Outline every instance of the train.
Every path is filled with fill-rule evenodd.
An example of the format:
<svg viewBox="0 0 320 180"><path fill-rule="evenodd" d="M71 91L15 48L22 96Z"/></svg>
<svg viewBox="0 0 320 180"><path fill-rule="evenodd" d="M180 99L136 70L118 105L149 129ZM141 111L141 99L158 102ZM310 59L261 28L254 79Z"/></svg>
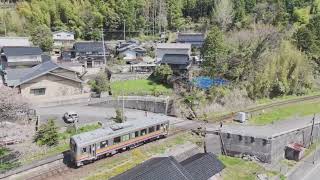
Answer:
<svg viewBox="0 0 320 180"><path fill-rule="evenodd" d="M71 160L73 164L77 167L81 166L99 159L113 155L124 150L128 150L157 139L163 138L168 136L169 130L169 120L161 119L147 119L149 120L138 121L138 120L121 123L112 125L108 127L103 127L92 131L79 134L75 135L70 138L70 150Z"/></svg>

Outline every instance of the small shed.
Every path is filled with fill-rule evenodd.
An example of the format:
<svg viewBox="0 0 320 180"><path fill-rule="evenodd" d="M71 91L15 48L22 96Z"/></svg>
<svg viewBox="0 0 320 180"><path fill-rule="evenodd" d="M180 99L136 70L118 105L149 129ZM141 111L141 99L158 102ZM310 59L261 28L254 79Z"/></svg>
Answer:
<svg viewBox="0 0 320 180"><path fill-rule="evenodd" d="M302 159L304 155L305 150L304 146L298 143L290 143L292 144L288 144L285 149L285 157L286 159L298 161Z"/></svg>

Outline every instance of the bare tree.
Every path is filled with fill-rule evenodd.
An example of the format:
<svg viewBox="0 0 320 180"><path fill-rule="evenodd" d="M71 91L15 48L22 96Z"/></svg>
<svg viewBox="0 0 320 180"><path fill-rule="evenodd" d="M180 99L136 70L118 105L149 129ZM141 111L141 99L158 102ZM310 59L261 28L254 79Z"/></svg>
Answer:
<svg viewBox="0 0 320 180"><path fill-rule="evenodd" d="M19 95L17 90L12 88L1 85L0 86L0 124L4 121L16 121L21 114L26 114L29 108L29 105L25 99L20 95Z"/></svg>
<svg viewBox="0 0 320 180"><path fill-rule="evenodd" d="M216 2L215 8L214 10L213 21L217 23L224 31L228 29L229 25L232 23L233 15L233 4L231 0L219 0L217 1Z"/></svg>

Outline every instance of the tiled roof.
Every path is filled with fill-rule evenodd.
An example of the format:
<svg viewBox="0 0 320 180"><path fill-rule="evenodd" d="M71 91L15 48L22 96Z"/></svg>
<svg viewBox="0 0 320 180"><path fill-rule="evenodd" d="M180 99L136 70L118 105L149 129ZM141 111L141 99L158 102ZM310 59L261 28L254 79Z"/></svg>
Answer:
<svg viewBox="0 0 320 180"><path fill-rule="evenodd" d="M182 65L186 65L190 63L190 59L188 55L184 54L165 54L162 59L161 63L164 64L169 64Z"/></svg>
<svg viewBox="0 0 320 180"><path fill-rule="evenodd" d="M159 158L154 158L147 161L142 164L135 167L124 173L117 176L113 178L110 179L113 180L193 180L192 176L172 157L161 157Z"/></svg>
<svg viewBox="0 0 320 180"><path fill-rule="evenodd" d="M51 61L48 61L38 65L31 68L27 68L19 69L20 68L14 69L9 69L5 70L6 76L6 82L8 86L13 86L15 87L27 82L31 80L41 76L47 73L50 73L50 71L54 70L60 67L62 68L64 68L56 64Z"/></svg>
<svg viewBox="0 0 320 180"><path fill-rule="evenodd" d="M21 56L36 55L40 55L44 52L38 47L4 47L3 46L2 51L6 56Z"/></svg>
<svg viewBox="0 0 320 180"><path fill-rule="evenodd" d="M218 159L214 154L210 153L199 153L181 162L181 165L191 174L194 179L199 180L207 180L211 177L220 172L224 169L225 166Z"/></svg>
<svg viewBox="0 0 320 180"><path fill-rule="evenodd" d="M157 45L157 49L191 49L191 44L187 43L158 43Z"/></svg>
<svg viewBox="0 0 320 180"><path fill-rule="evenodd" d="M115 177L111 178L111 180L207 180L222 170L225 166L211 153L200 153L185 160L180 163L172 157L163 157L153 158L125 172Z"/></svg>
<svg viewBox="0 0 320 180"><path fill-rule="evenodd" d="M74 45L74 50L77 52L103 52L103 46L102 42L96 41L92 42L76 42Z"/></svg>

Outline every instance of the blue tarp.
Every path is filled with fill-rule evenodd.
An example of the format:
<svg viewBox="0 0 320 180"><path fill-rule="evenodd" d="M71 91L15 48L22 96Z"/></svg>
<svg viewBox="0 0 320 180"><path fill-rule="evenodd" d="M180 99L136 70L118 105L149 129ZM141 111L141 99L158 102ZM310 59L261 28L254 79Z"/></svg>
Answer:
<svg viewBox="0 0 320 180"><path fill-rule="evenodd" d="M199 76L201 77L197 77L192 80L193 85L199 88L204 89L209 89L213 86L220 86L225 85L229 82L227 80L223 79L216 78L212 78L205 76Z"/></svg>

